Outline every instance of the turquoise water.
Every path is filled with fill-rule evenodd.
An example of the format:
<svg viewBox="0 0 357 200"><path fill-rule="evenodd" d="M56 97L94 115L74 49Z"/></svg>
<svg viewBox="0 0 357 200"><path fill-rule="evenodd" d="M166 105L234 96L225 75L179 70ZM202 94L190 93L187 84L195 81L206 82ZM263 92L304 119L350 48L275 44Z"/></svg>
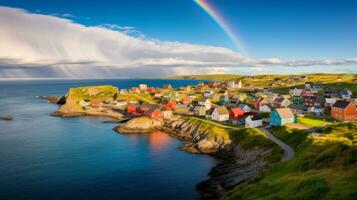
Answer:
<svg viewBox="0 0 357 200"><path fill-rule="evenodd" d="M0 199L129 199L198 199L199 195L195 190L195 185L206 178L210 169L215 163L214 159L205 155L196 155L180 151L181 142L162 133L124 135L111 131L115 124L100 123L105 119L94 117L63 118L51 117L49 114L57 109L57 105L51 104L37 98L38 95L48 95L59 96L65 94L69 87L89 85L110 84L125 89L143 82L153 86L161 86L169 82L175 87L198 82L183 80L43 80L28 81L0 81L0 114L8 114L14 116L14 121L0 121Z"/></svg>

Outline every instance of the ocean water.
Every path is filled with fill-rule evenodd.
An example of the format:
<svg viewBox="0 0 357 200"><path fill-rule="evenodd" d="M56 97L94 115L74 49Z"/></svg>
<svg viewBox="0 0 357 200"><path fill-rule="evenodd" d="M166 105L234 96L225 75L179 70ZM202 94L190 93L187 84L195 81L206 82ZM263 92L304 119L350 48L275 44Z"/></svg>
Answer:
<svg viewBox="0 0 357 200"><path fill-rule="evenodd" d="M20 81L0 81L0 115L13 115L14 121L0 121L0 199L98 199L116 199L120 200L131 199L159 199L182 200L199 199L199 195L195 190L195 185L206 178L211 167L215 165L216 161L207 155L196 155L184 152L178 149L183 143L162 133L122 135L111 130L116 125L102 123L104 118L93 117L61 118L53 117L49 115L59 107L35 96L44 95L62 96L71 87L92 85L109 84L125 89L143 82L155 87L170 83L175 87L187 84L196 84L198 81L178 80L22 80Z"/></svg>

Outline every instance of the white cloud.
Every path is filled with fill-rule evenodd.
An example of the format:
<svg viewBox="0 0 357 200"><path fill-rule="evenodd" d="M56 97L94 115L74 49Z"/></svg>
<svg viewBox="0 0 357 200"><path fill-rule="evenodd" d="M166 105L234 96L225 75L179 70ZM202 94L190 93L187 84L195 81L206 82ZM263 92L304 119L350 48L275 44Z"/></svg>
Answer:
<svg viewBox="0 0 357 200"><path fill-rule="evenodd" d="M243 67L248 68L274 66L305 66L328 65L348 65L357 63L357 58L332 61L315 60L309 61L283 61L277 58L263 59L254 59L226 48L195 44L155 40L150 38L133 36L132 33L139 33L134 27L111 24L105 24L94 27L88 27L60 17L35 13L29 13L25 10L0 6L0 77L18 76L33 76L35 72L61 76L70 76L89 75L104 76L131 72L145 76L159 76L166 73L170 75L177 74L187 74L199 72L207 73L232 72L232 68ZM63 13L62 17L70 18L75 16Z"/></svg>

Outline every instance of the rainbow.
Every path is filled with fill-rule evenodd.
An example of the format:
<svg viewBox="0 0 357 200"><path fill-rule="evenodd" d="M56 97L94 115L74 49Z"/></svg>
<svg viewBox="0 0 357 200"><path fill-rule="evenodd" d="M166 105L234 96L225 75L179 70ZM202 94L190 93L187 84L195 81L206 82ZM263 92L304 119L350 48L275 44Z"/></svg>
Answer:
<svg viewBox="0 0 357 200"><path fill-rule="evenodd" d="M204 0L194 0L194 2L210 16L217 24L226 34L234 44L240 51L244 51L243 45L242 44L237 34L236 33L229 24L219 13L216 9L206 1Z"/></svg>

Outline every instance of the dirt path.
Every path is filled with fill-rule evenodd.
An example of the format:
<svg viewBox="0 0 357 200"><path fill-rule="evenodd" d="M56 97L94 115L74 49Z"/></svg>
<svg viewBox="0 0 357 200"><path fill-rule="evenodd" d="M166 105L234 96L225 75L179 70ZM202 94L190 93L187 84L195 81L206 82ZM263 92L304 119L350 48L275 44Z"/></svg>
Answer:
<svg viewBox="0 0 357 200"><path fill-rule="evenodd" d="M295 152L291 147L274 136L271 132L264 128L260 128L260 130L264 132L270 140L277 144L284 150L284 154L282 158L282 162L288 161L288 160L292 159L295 153Z"/></svg>

